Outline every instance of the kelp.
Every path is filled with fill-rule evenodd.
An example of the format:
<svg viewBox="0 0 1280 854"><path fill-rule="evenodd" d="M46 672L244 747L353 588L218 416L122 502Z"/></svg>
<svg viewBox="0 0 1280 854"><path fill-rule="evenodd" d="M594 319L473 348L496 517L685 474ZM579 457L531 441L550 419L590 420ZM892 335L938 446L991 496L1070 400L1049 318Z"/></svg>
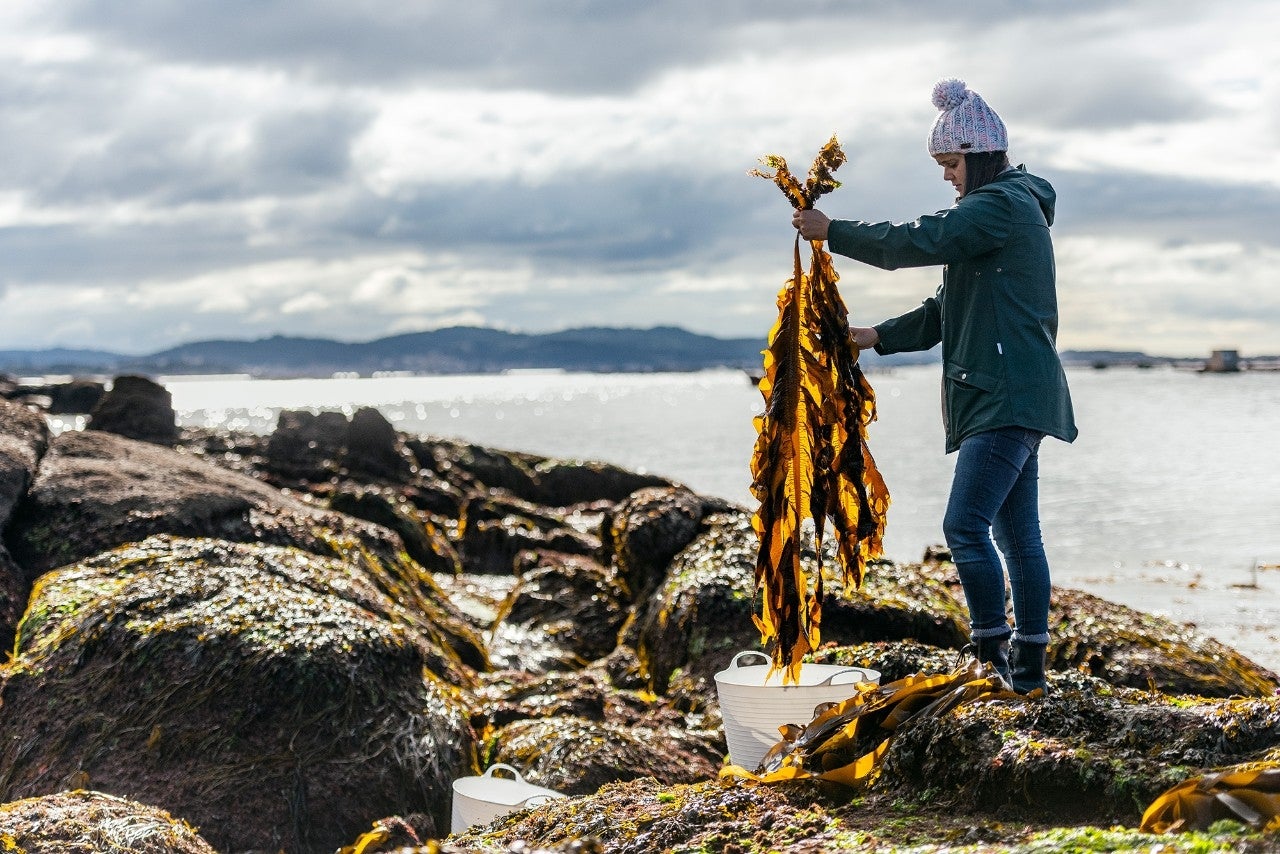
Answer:
<svg viewBox="0 0 1280 854"><path fill-rule="evenodd" d="M872 683L858 683L853 696L843 701L818 705L812 720L805 725L789 724L780 727L781 740L768 751L754 771L732 764L721 769L720 778L735 777L762 783L781 783L815 778L861 789L875 780L894 732L908 721L939 718L959 706L981 700L1006 699L1022 700L1021 696L1009 690L991 666L970 658L967 663L949 674L911 675L882 686Z"/></svg>
<svg viewBox="0 0 1280 854"><path fill-rule="evenodd" d="M1207 828L1216 821L1229 819L1245 823L1256 829L1272 832L1280 831L1280 764L1270 762L1239 765L1211 774L1191 778L1161 794L1144 812L1140 830L1151 833L1168 833Z"/></svg>
<svg viewBox="0 0 1280 854"><path fill-rule="evenodd" d="M760 389L765 401L764 413L755 419L758 436L751 463L753 495L761 504L752 521L760 542L755 581L762 600L761 612L754 618L775 669L783 668L785 682L797 680L803 657L819 647L823 586L821 556L826 519L832 520L836 542L836 559L847 585L860 586L868 559L880 557L889 495L866 444L866 426L876 418L874 393L858 365L858 350L848 326L847 309L836 286L839 278L821 241L813 241L811 265L807 276L801 268L800 238L797 234L793 255L793 274L778 295L779 316L769 334ZM840 186L832 174L846 159L834 136L818 153L803 184L790 172L784 159L772 154L761 159L772 172L755 169L749 174L773 180L797 209L811 209L816 199ZM819 561L811 584L801 563L807 520L813 523L813 545Z"/></svg>

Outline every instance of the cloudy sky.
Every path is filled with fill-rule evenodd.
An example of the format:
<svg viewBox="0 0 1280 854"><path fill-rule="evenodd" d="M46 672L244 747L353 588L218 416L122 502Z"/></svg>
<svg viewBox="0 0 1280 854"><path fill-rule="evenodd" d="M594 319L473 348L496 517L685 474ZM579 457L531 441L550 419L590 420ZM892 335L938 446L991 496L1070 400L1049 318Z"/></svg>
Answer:
<svg viewBox="0 0 1280 854"><path fill-rule="evenodd" d="M0 11L0 348L91 347L139 354L195 339L306 335L354 341L463 323L534 332L588 325L676 325L717 336L765 336L776 312L775 294L790 270L790 206L772 184L745 174L763 153L781 154L801 172L832 133L851 156L823 209L836 218L901 221L948 206L952 192L924 150L934 80L960 76L1000 112L1010 129L1012 157L1056 185L1061 347L1138 349L1175 356L1234 346L1247 353L1280 352L1280 22L1273 0L1101 2L766 0L435 0L3 0ZM882 272L836 258L854 323L872 323L908 310L934 291L938 270Z"/></svg>

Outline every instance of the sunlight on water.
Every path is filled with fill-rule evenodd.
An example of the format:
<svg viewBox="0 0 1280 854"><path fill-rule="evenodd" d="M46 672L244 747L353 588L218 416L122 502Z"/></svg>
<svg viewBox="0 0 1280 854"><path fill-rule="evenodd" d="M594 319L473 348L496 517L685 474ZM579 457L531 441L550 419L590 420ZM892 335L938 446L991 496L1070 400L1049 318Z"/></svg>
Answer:
<svg viewBox="0 0 1280 854"><path fill-rule="evenodd" d="M1081 435L1073 446L1047 439L1041 455L1042 522L1056 581L1184 621L1198 622L1207 633L1239 631L1255 640L1236 644L1261 659L1280 667L1276 641L1280 570L1259 573L1260 590L1235 586L1250 581L1253 563L1280 564L1280 442L1276 441L1275 413L1280 412L1280 374L1209 376L1170 370L1082 369L1069 372ZM377 407L400 431L460 439L487 446L565 458L601 460L680 481L697 491L726 498L753 510L748 467L755 434L751 419L763 408L760 394L742 372L725 370L686 374L579 374L531 372L506 375L275 380L163 378L181 423L269 434L281 409L338 410L350 414L362 406ZM943 453L936 365L872 373L881 419L870 427L870 447L893 495L885 548L895 560L917 560L925 546L942 541L941 524L954 458Z"/></svg>

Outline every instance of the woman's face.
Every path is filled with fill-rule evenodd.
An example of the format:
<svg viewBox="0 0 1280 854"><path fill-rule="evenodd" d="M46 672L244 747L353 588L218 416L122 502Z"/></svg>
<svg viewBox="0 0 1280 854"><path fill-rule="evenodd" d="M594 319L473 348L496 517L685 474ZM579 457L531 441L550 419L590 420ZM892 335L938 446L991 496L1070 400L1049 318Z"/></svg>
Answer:
<svg viewBox="0 0 1280 854"><path fill-rule="evenodd" d="M935 160L943 169L943 178L954 187L958 196L963 196L966 182L966 159L962 153L941 153L933 156Z"/></svg>

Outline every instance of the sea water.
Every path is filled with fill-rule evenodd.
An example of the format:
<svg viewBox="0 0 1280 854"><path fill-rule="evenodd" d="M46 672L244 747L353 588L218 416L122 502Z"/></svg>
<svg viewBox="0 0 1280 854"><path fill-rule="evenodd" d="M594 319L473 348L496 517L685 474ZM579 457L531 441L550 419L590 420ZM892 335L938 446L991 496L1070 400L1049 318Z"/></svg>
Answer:
<svg viewBox="0 0 1280 854"><path fill-rule="evenodd" d="M1081 436L1071 445L1047 438L1040 453L1042 523L1055 585L1077 588L1197 627L1273 669L1280 670L1280 373L1203 374L1164 368L1117 368L1068 370ZM751 419L762 410L761 394L742 371L721 370L695 373L599 374L521 371L502 375L261 380L242 377L165 378L180 423L270 433L281 409L342 410L376 406L398 430L555 457L605 461L678 480L698 492L725 498L754 510L748 466L756 435ZM877 396L879 419L869 429L869 445L892 493L885 543L889 558L916 561L928 545L938 543L954 457L944 454L939 405L940 370L937 365L876 370L868 375Z"/></svg>

